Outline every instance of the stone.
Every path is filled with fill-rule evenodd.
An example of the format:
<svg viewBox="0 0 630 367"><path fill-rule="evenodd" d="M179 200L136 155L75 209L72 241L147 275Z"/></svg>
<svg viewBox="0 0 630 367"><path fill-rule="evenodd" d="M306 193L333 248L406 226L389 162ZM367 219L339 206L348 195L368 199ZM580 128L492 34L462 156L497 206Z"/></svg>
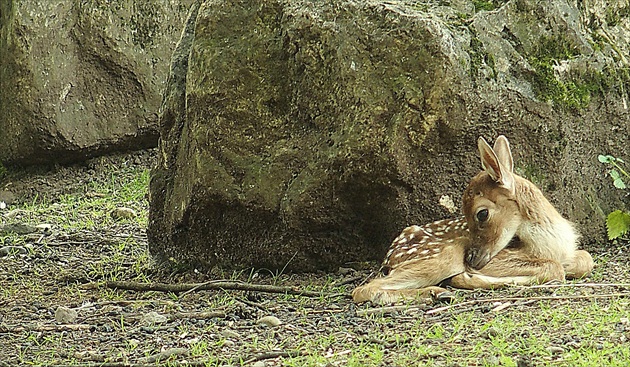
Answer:
<svg viewBox="0 0 630 367"><path fill-rule="evenodd" d="M170 348L164 350L159 353L155 354L145 357L140 358L139 361L142 363L153 363L159 361L163 361L167 360L172 356L187 356L191 353L185 348Z"/></svg>
<svg viewBox="0 0 630 367"><path fill-rule="evenodd" d="M167 317L158 313L154 311L152 311L143 315L142 319L142 323L146 325L152 325L164 323L168 321Z"/></svg>
<svg viewBox="0 0 630 367"><path fill-rule="evenodd" d="M271 327L275 327L281 325L282 323L277 317L273 316L264 316L256 321L256 324Z"/></svg>
<svg viewBox="0 0 630 367"><path fill-rule="evenodd" d="M565 352L565 349L561 347L557 346L550 346L545 349L550 353L550 354L555 355L561 354Z"/></svg>
<svg viewBox="0 0 630 367"><path fill-rule="evenodd" d="M480 171L475 142L480 135L492 140L500 133L509 137L517 164L516 171L535 182L564 215L576 223L585 244L604 241L604 214L623 205L623 193L615 191L596 157L601 152L625 155L630 144L630 115L627 111L628 78L615 61L628 53L628 16L620 13L614 24L606 24L606 8L618 10L619 6L590 3L579 8L573 2L524 0L503 2L491 11L476 11L472 1L431 2L419 7L405 2L347 0L335 2L245 0L236 4L223 0L205 1L187 22L173 56L160 122L159 161L151 176L148 234L150 251L159 261L191 264L200 268L260 268L291 271L335 270L344 263L382 259L392 239L406 226L452 217L457 204L470 178Z"/></svg>
<svg viewBox="0 0 630 367"><path fill-rule="evenodd" d="M9 233L13 233L21 235L24 235L38 232L39 229L35 226L23 223L13 223L0 226L0 234Z"/></svg>
<svg viewBox="0 0 630 367"><path fill-rule="evenodd" d="M24 246L20 246L8 245L9 246L4 246L0 247L0 257L16 254L28 254L29 250L25 247Z"/></svg>
<svg viewBox="0 0 630 367"><path fill-rule="evenodd" d="M40 232L48 233L52 231L53 225L49 223L42 223L35 226Z"/></svg>
<svg viewBox="0 0 630 367"><path fill-rule="evenodd" d="M235 331L227 329L224 330L220 332L221 336L222 336L225 338L238 339L240 338L240 334Z"/></svg>
<svg viewBox="0 0 630 367"><path fill-rule="evenodd" d="M137 215L136 211L130 208L122 207L117 207L110 212L110 216L114 219L116 220L123 219L131 219L136 217Z"/></svg>
<svg viewBox="0 0 630 367"><path fill-rule="evenodd" d="M16 196L12 191L4 190L0 190L0 202L4 202L5 206L12 205L16 200Z"/></svg>
<svg viewBox="0 0 630 367"><path fill-rule="evenodd" d="M2 2L0 6L0 84L3 88L0 98L0 160L4 165L77 161L116 150L128 150L155 147L158 138L157 115L169 61L177 35L192 0L177 1L151 0L123 3L113 6L107 1L80 2L67 0L42 2L30 0Z"/></svg>
<svg viewBox="0 0 630 367"><path fill-rule="evenodd" d="M76 310L63 306L58 306L56 310L55 311L55 319L58 323L63 324L74 324L78 316L78 314Z"/></svg>

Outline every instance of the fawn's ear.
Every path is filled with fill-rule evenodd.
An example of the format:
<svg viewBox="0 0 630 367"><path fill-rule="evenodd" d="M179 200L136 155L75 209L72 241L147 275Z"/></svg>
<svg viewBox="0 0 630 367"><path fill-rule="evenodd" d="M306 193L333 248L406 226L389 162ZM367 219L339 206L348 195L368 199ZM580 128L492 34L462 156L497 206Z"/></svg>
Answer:
<svg viewBox="0 0 630 367"><path fill-rule="evenodd" d="M514 178L512 174L512 166L513 166L511 154L509 150L509 144L505 138L498 137L496 145L494 146L499 148L500 154L504 154L504 150L507 149L509 160L504 161L500 160L495 151L488 144L482 136L478 140L478 146L483 170L496 182L502 187L514 193ZM506 143L508 145L501 146ZM499 141L505 141L500 143Z"/></svg>
<svg viewBox="0 0 630 367"><path fill-rule="evenodd" d="M500 135L496 140L493 149L499 161L503 166L505 168L511 173L513 173L513 159L508 139L504 135Z"/></svg>

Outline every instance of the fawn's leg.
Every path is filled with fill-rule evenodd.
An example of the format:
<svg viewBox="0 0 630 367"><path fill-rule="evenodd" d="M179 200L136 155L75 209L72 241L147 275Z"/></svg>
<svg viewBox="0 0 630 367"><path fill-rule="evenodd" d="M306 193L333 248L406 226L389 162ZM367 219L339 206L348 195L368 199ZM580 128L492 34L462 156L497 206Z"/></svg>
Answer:
<svg viewBox="0 0 630 367"><path fill-rule="evenodd" d="M564 264L564 268L567 278L572 279L581 278L590 274L594 267L594 262L591 256L587 251L581 250L576 250L574 258L572 262L567 264Z"/></svg>
<svg viewBox="0 0 630 367"><path fill-rule="evenodd" d="M471 289L480 288L488 289L497 288L510 284L517 284L521 285L538 284L553 280L564 280L564 270L562 265L558 262L554 260L537 258L531 256L517 249L504 249L498 254L486 265L482 269L474 271L469 270L455 276L450 280L450 284L457 288Z"/></svg>
<svg viewBox="0 0 630 367"><path fill-rule="evenodd" d="M391 270L387 276L374 279L367 284L356 288L352 293L353 299L356 303L367 301L383 304L393 303L405 298L433 299L447 290L436 285L449 278L466 270L463 261L464 253L463 246L446 246L441 249L438 256L428 257L419 257L403 263Z"/></svg>

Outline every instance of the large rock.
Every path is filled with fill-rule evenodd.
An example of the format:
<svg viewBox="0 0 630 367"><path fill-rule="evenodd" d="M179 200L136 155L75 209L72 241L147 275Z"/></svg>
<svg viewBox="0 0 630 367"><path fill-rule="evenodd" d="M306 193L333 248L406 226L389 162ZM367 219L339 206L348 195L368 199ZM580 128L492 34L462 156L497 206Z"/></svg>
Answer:
<svg viewBox="0 0 630 367"><path fill-rule="evenodd" d="M7 164L30 164L76 160L114 150L136 149L157 146L157 114L168 69L168 62L191 0L185 0L177 3L166 0L149 0L121 2L61 0L55 1L8 1L0 3L0 122L0 162Z"/></svg>
<svg viewBox="0 0 630 367"><path fill-rule="evenodd" d="M438 201L450 197L457 203L468 181L479 169L475 141L480 134L492 139L501 132L511 139L518 171L541 186L564 214L578 223L586 243L604 242L603 214L622 205L621 193L613 190L597 157L598 152L628 156L630 121L626 104L630 88L626 71L628 17L615 16L613 25L607 15L617 4L598 4L586 9L565 1L507 1L497 9L480 10L468 1L409 3L385 1L322 2L266 0L221 1L207 1L191 16L174 57L161 120L160 161L151 179L150 250L159 258L193 265L301 270L327 269L349 261L381 258L391 239L407 224L422 223L454 215Z"/></svg>

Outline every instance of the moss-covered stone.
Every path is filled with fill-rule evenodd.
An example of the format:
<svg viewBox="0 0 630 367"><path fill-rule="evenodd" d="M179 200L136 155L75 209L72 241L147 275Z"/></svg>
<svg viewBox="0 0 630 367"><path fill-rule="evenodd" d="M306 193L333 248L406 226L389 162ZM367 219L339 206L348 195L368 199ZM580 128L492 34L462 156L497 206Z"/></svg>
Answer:
<svg viewBox="0 0 630 367"><path fill-rule="evenodd" d="M380 258L391 240L403 227L452 215L437 203L443 194L457 199L471 176L479 169L474 143L479 135L508 134L522 172L538 181L566 215L583 223L591 221L593 187L584 190L584 176L595 177L600 166L585 163L613 127L626 133L630 127L621 99L628 93L612 86L614 64L613 49L595 50L580 24L580 10L563 1L539 2L524 0L493 3L495 9L474 14L474 2L447 3L363 2L349 0L341 2L226 0L204 1L186 29L173 60L161 122L160 161L152 179L149 235L151 251L160 259L201 266L248 267L293 270L332 269L345 262ZM628 143L628 134L610 144L617 147ZM585 238L592 238L597 230L584 225Z"/></svg>
<svg viewBox="0 0 630 367"><path fill-rule="evenodd" d="M148 0L115 2L95 0L91 1L58 0L54 1L3 1L0 5L0 82L3 90L0 96L0 159L8 164L31 164L75 161L114 150L140 149L155 146L157 142L157 115L162 90L175 37L191 0L178 4L164 0Z"/></svg>

